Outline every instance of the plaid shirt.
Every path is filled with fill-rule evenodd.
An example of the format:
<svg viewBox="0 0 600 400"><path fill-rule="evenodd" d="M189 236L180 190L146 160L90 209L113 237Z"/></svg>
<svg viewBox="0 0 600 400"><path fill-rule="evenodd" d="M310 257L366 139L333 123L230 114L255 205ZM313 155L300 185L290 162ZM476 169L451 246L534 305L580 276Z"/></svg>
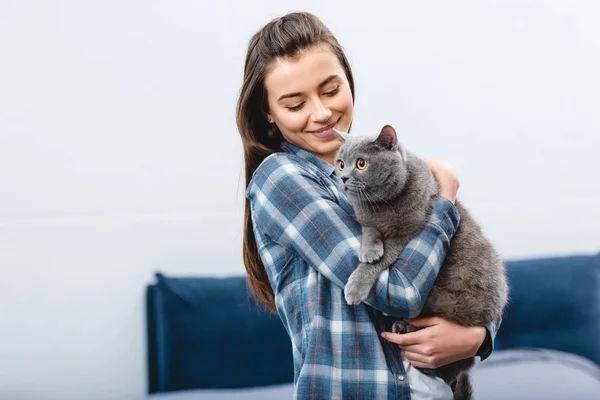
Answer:
<svg viewBox="0 0 600 400"><path fill-rule="evenodd" d="M348 305L344 298L343 289L349 277L359 263L358 256L360 245L361 227L353 217L353 210L344 194L338 190L335 168L312 154L284 140L280 152L268 156L257 168L245 194L251 202L251 213L257 247L275 295L276 309L291 339L294 363L295 397L317 399L410 399L410 388L398 346L380 338L380 331L389 331L395 317L413 318L418 316L436 278L460 219L457 210L449 200L439 197L430 219L418 234L405 247L395 264L382 273L365 301L355 306ZM499 321L487 327L492 344L482 359L489 356Z"/></svg>

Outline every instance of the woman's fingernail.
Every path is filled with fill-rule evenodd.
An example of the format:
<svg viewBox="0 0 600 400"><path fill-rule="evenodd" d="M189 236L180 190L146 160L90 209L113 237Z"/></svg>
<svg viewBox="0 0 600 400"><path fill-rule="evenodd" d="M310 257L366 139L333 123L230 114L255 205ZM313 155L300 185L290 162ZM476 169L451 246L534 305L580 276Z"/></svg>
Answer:
<svg viewBox="0 0 600 400"><path fill-rule="evenodd" d="M381 336L385 339L387 339L387 337L386 333L381 333Z"/></svg>

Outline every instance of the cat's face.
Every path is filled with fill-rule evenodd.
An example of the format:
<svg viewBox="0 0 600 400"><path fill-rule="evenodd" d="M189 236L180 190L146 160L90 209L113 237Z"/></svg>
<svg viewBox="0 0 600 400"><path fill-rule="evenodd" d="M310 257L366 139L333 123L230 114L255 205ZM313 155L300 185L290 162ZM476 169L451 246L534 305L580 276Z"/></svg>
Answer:
<svg viewBox="0 0 600 400"><path fill-rule="evenodd" d="M396 132L391 126L386 125L376 139L351 136L338 131L338 135L342 140L342 144L335 157L334 164L339 181L339 186L353 203L366 206L371 202L385 201L398 195L402 190L406 182L406 154L398 143Z"/></svg>

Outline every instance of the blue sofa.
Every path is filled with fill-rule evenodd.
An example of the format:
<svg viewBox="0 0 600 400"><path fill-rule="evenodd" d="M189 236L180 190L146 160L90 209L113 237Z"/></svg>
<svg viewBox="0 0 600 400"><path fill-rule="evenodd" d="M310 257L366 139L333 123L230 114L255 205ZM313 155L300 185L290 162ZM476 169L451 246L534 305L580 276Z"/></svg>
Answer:
<svg viewBox="0 0 600 400"><path fill-rule="evenodd" d="M173 400L280 399L293 397L293 370L290 340L278 317L266 311L251 299L244 276L224 278L190 277L168 277L158 272L156 283L147 287L147 313L149 400ZM506 262L510 289L510 300L495 342L495 351L487 360L476 364L472 375L476 398L487 399L600 399L600 254L564 257L510 261Z"/></svg>

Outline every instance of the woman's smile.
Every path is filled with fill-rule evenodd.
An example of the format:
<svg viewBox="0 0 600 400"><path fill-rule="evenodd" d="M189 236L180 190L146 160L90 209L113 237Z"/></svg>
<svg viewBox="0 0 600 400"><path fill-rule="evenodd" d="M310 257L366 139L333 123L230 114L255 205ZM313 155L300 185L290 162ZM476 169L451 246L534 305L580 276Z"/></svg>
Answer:
<svg viewBox="0 0 600 400"><path fill-rule="evenodd" d="M324 127L323 128L312 131L308 131L309 133L314 135L315 136L320 139L327 139L334 135L335 135L334 128L338 129L339 120L340 122L341 117L336 121L331 124Z"/></svg>

